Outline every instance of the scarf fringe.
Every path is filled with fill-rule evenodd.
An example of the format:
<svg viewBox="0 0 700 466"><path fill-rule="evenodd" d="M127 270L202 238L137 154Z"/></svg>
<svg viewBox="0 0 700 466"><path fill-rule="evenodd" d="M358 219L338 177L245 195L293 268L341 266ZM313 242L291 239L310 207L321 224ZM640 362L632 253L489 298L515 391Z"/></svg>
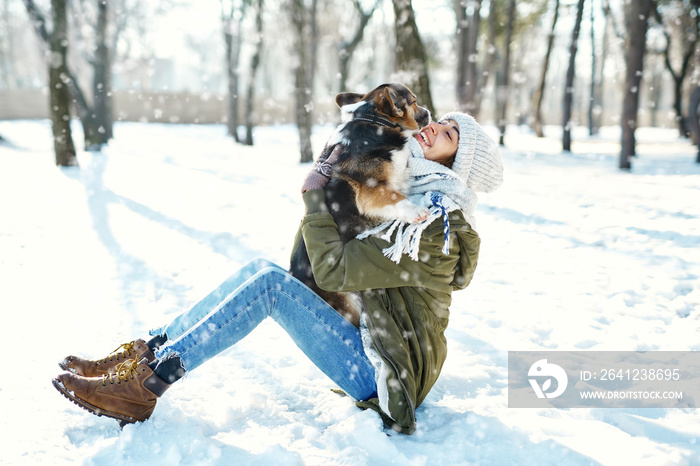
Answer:
<svg viewBox="0 0 700 466"><path fill-rule="evenodd" d="M359 234L356 238L361 240L373 235L377 235L384 232L379 238L391 243L393 233L395 237L392 245L382 250L383 254L395 263L399 263L403 254L407 254L411 259L417 261L421 237L426 228L438 218L442 218L444 225L444 242L442 252L446 255L449 251L449 230L450 232L448 213L459 208L457 205L440 193L430 192L425 196L431 201L430 213L426 220L414 224L403 222L399 220L390 220Z"/></svg>

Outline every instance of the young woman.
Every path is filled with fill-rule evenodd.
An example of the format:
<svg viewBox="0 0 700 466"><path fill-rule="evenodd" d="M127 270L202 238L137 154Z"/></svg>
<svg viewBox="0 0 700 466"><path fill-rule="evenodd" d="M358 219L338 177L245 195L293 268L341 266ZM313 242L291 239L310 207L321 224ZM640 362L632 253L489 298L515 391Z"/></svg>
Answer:
<svg viewBox="0 0 700 466"><path fill-rule="evenodd" d="M307 287L289 275L284 268L260 259L242 268L197 304L162 328L151 331L151 340L136 340L121 346L106 358L93 361L70 355L60 363L64 371L52 383L66 397L92 413L112 417L124 423L143 421L151 416L159 396L185 374L245 337L268 316L278 322L312 361L363 408L374 409L393 429L410 435L416 428L415 411L437 380L446 356L445 330L448 322L452 291L465 288L470 282L477 264L480 239L474 229L475 191L489 192L501 185L503 168L497 146L471 116L453 112L424 128L409 143L412 155L409 161L411 183L408 198L429 208L432 214L421 224L386 224L343 245L331 214L325 209L323 188L328 180L316 164L301 187L306 210L296 241L304 237L316 281L332 291L359 291L363 301L363 314L360 329L352 325ZM333 156L323 163L333 164Z"/></svg>

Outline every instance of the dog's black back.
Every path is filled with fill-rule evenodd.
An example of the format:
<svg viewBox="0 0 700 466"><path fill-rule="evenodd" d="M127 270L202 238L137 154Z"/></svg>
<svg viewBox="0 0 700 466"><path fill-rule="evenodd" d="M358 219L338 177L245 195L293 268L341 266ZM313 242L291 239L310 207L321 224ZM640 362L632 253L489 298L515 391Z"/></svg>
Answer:
<svg viewBox="0 0 700 466"><path fill-rule="evenodd" d="M338 159L336 172L340 177L352 179L363 184L369 182L380 166L392 160L392 152L401 149L407 142L407 138L400 132L388 131L383 127L361 120L354 120L347 123L342 131L343 138L345 142L343 151Z"/></svg>

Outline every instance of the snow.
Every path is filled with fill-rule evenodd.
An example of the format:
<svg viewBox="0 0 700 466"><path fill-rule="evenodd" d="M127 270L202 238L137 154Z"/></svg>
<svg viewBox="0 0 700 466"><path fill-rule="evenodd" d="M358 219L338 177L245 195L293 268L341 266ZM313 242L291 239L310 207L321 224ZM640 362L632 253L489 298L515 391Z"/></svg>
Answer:
<svg viewBox="0 0 700 466"><path fill-rule="evenodd" d="M173 318L249 260L262 256L285 266L302 211L299 186L309 165L298 164L296 131L290 126L257 128L255 147L236 146L221 127L130 123L117 123L114 140L100 153L79 153L80 169L55 168L48 121L2 121L0 132L9 142L0 146L0 290L2 313L0 400L2 464L317 464L321 465L430 464L628 464L643 465L700 464L700 415L696 409L507 409L507 350L700 350L700 165L694 163L696 149L670 129L640 128L638 154L630 174L617 170L618 130L608 127L596 138L576 127L572 153L561 154L560 128L547 128L547 138L539 139L516 127L509 128L504 155L506 182L497 192L481 196L476 218L483 243L479 267L470 288L454 295L448 338L450 352L440 379L417 413L418 429L411 437L386 430L377 414L357 409L350 400L331 391L333 384L313 366L274 322L265 322L246 339L193 372L166 393L149 421L120 428L115 420L94 416L68 402L50 384L64 355L101 356ZM315 129L314 145L319 150L333 128L324 126ZM82 142L77 124L74 141Z"/></svg>

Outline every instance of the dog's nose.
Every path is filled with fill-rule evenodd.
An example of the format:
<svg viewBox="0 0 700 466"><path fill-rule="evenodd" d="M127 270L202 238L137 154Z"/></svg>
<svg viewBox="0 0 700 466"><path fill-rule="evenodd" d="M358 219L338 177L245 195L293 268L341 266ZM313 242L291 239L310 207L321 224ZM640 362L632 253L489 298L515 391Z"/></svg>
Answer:
<svg viewBox="0 0 700 466"><path fill-rule="evenodd" d="M424 127L430 124L431 120L431 115L429 111L425 108L418 106L419 111L417 112L416 116L416 120L420 127Z"/></svg>

